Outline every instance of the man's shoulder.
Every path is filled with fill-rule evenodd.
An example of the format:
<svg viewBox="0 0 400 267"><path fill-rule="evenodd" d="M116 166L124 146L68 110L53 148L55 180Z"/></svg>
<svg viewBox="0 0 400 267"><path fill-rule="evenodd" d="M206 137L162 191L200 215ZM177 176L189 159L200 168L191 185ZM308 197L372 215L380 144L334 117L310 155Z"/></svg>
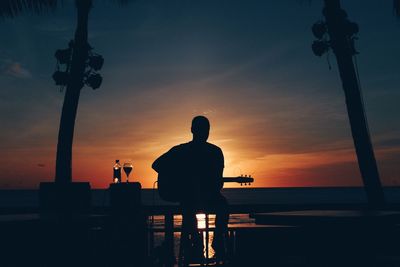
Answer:
<svg viewBox="0 0 400 267"><path fill-rule="evenodd" d="M189 143L181 143L183 144L179 144L175 146L174 146L169 150L172 152L181 152L186 150L189 146L188 147Z"/></svg>
<svg viewBox="0 0 400 267"><path fill-rule="evenodd" d="M211 149L219 151L222 151L221 148L214 144L207 142L206 141L207 146Z"/></svg>
<svg viewBox="0 0 400 267"><path fill-rule="evenodd" d="M190 151L196 147L199 146L191 142L186 142L188 143L184 143L174 146L172 149L176 151L186 151L186 150ZM222 149L216 145L213 144L208 142L206 142L200 145L203 146L207 147L207 151L210 151L216 154L222 154Z"/></svg>
<svg viewBox="0 0 400 267"><path fill-rule="evenodd" d="M190 142L186 143L179 144L171 148L172 149L177 150L186 148L190 143Z"/></svg>
<svg viewBox="0 0 400 267"><path fill-rule="evenodd" d="M210 151L214 154L220 156L224 155L223 154L222 149L216 145L212 144L207 142L206 144L207 144L209 151Z"/></svg>

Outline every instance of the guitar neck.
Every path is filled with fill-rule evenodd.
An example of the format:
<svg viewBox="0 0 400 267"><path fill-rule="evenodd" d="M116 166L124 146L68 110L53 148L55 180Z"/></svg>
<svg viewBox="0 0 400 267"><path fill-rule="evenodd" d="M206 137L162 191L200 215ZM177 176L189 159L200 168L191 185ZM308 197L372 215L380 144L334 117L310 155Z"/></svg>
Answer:
<svg viewBox="0 0 400 267"><path fill-rule="evenodd" d="M223 182L237 182L237 179L239 178L235 177L223 177L222 180L223 178Z"/></svg>
<svg viewBox="0 0 400 267"><path fill-rule="evenodd" d="M250 183L254 182L254 179L251 177L223 177L223 181L224 183L227 182L246 183Z"/></svg>

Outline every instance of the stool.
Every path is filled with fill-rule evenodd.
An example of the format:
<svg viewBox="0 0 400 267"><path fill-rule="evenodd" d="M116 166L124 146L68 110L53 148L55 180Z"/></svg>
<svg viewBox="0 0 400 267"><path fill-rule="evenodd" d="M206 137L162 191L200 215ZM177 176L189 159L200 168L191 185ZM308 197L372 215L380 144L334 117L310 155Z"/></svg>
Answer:
<svg viewBox="0 0 400 267"><path fill-rule="evenodd" d="M187 221L186 223L183 215L182 217L182 224L180 240L179 254L178 259L178 266L187 266L191 263L189 262L188 261L188 251L190 243L189 236L189 232L187 226ZM205 240L206 238L205 244L206 256L204 260L205 261L198 263L202 266L208 266L209 264L209 213L205 213L205 228L204 230L206 235ZM200 241L203 242L203 240Z"/></svg>

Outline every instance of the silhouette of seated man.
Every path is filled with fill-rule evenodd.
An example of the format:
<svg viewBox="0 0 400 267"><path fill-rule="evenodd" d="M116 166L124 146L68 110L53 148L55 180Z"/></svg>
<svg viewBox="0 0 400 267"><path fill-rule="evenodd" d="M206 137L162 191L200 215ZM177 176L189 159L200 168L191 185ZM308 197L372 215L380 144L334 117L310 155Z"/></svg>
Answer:
<svg viewBox="0 0 400 267"><path fill-rule="evenodd" d="M201 210L208 210L216 213L216 227L213 240L212 245L216 253L216 257L223 257L225 253L224 240L224 236L226 232L229 218L228 208L228 204L225 198L220 192L223 186L223 179L224 157L221 149L217 146L207 142L209 134L210 126L209 120L203 116L198 116L192 119L191 131L193 135L192 141L183 144L177 145L161 156L153 163L152 168L159 173L159 183L160 181L160 175L164 172L174 173L174 177L179 180L175 187L175 194L179 196L179 201L182 208L183 219L191 237L192 249L192 257L203 257L203 252L204 246L197 227L196 211Z"/></svg>

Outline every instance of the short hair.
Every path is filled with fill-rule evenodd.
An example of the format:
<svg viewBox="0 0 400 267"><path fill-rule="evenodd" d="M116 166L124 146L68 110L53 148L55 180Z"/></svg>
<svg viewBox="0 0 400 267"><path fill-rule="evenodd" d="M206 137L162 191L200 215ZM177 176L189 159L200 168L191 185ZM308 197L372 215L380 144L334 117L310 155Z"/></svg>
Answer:
<svg viewBox="0 0 400 267"><path fill-rule="evenodd" d="M197 116L193 118L192 123L192 131L205 130L205 129L209 130L210 128L210 123L208 119L204 116Z"/></svg>

